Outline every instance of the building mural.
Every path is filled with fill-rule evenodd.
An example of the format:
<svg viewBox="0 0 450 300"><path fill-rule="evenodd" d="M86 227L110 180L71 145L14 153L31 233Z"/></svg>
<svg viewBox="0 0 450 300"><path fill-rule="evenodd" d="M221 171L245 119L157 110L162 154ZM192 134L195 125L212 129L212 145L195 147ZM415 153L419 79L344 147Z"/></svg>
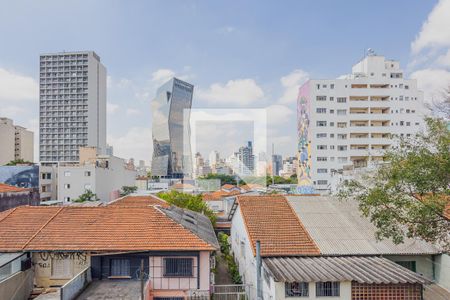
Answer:
<svg viewBox="0 0 450 300"><path fill-rule="evenodd" d="M309 141L310 111L309 84L305 83L299 90L299 94L297 100L297 117L298 159L298 166L297 171L298 185L296 191L297 194L311 194L315 193L310 174L311 168L311 150Z"/></svg>
<svg viewBox="0 0 450 300"><path fill-rule="evenodd" d="M0 166L0 183L3 183L23 188L39 188L39 166L35 165L30 166Z"/></svg>

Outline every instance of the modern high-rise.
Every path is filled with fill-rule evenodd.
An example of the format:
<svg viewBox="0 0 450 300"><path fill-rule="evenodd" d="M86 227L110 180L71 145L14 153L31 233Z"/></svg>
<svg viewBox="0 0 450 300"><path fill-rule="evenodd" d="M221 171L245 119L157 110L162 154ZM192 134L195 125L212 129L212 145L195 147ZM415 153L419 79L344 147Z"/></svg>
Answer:
<svg viewBox="0 0 450 300"><path fill-rule="evenodd" d="M385 59L385 57L370 53L353 67L352 73L335 79L319 80L309 80L299 90L297 107L298 117L298 152L299 161L298 174L299 186L313 185L318 192L330 190L334 180L345 170L376 167L383 159L384 153L394 142L395 137L410 137L423 128L424 122L423 93L417 89L417 80L404 78L404 74L398 61Z"/></svg>
<svg viewBox="0 0 450 300"><path fill-rule="evenodd" d="M152 123L153 149L152 165L151 170L152 176L156 176L162 178L187 178L192 177L192 162L190 142L190 136L189 119L192 102L194 86L176 78L172 78L158 89L155 97L152 101L152 114L153 118Z"/></svg>
<svg viewBox="0 0 450 300"><path fill-rule="evenodd" d="M17 160L21 159L25 161L32 162L34 161L34 143L33 141L34 133L28 130L23 127L19 126L13 124L13 120L6 118L1 117L0 120L0 166L9 163L10 161Z"/></svg>
<svg viewBox="0 0 450 300"><path fill-rule="evenodd" d="M279 173L282 169L283 165L283 161L282 156L278 154L274 154L273 156L272 154L272 175L277 176L279 175Z"/></svg>
<svg viewBox="0 0 450 300"><path fill-rule="evenodd" d="M253 149L252 142L248 140L247 146L243 146L239 148L238 156L239 160L239 171L240 175L246 175L250 176L254 175L254 171L255 167Z"/></svg>
<svg viewBox="0 0 450 300"><path fill-rule="evenodd" d="M97 147L98 153L104 154L106 150L106 69L100 61L100 57L94 52L88 51L80 52L66 52L40 55L40 121L39 144L39 159L41 163L70 162L77 162L79 158L79 147Z"/></svg>

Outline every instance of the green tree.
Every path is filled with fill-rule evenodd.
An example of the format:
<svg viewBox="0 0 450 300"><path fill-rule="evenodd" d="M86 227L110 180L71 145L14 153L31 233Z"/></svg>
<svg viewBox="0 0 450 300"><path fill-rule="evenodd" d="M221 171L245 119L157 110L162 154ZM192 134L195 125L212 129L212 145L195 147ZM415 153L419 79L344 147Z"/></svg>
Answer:
<svg viewBox="0 0 450 300"><path fill-rule="evenodd" d="M92 192L92 191L88 189L81 195L76 199L71 202L83 203L81 202L92 201L98 201L99 199L96 194Z"/></svg>
<svg viewBox="0 0 450 300"><path fill-rule="evenodd" d="M170 204L181 208L185 208L193 211L201 213L208 217L214 226L216 221L216 216L213 212L202 199L202 195L196 195L188 194L176 191L171 191L167 192L161 192L156 195Z"/></svg>
<svg viewBox="0 0 450 300"><path fill-rule="evenodd" d="M138 188L136 187L138 186L122 186L120 193L120 196L123 197L136 192Z"/></svg>
<svg viewBox="0 0 450 300"><path fill-rule="evenodd" d="M237 184L236 177L231 175L219 174L208 174L200 178L203 179L220 179L221 183L221 185L227 184L231 184L235 185Z"/></svg>
<svg viewBox="0 0 450 300"><path fill-rule="evenodd" d="M429 242L440 244L445 248L450 250L449 234L450 230L450 220L444 216L445 206L449 204L450 198L450 133L446 127L446 123L442 120L426 118L427 130L423 133L419 133L414 138L399 139L397 145L386 152L386 163L382 165L373 172L366 175L363 179L347 181L340 188L338 195L340 199L355 198L359 203L359 207L363 215L369 218L377 228L376 234L378 239L389 238L396 243L402 243L405 237L420 238Z"/></svg>
<svg viewBox="0 0 450 300"><path fill-rule="evenodd" d="M13 160L6 164L6 166L15 166L20 164L31 165L34 163L27 161L22 160L24 159L15 159L17 160Z"/></svg>

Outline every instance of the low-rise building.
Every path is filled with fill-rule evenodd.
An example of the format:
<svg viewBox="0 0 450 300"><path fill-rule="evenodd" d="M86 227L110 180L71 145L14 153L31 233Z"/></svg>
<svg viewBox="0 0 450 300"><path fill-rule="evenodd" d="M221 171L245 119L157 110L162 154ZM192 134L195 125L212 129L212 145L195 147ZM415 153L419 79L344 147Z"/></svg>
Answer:
<svg viewBox="0 0 450 300"><path fill-rule="evenodd" d="M99 199L106 202L118 198L120 191L123 186L135 186L136 171L129 168L125 160L114 156L97 155L96 148L80 148L80 160L78 164L65 163L60 163L58 169L58 200L62 200L67 203L74 200L89 190L96 194Z"/></svg>
<svg viewBox="0 0 450 300"><path fill-rule="evenodd" d="M443 299L435 293L436 287L448 293L445 289L450 272L437 265L437 261L445 262L448 257L437 247L418 239L406 239L404 243L397 245L389 240L378 241L375 236L376 228L365 218L361 217L357 204L352 201L342 202L332 197L312 196L274 196L238 196L238 207L232 218L231 237L231 245L244 283L257 287L257 273L256 242L260 242L262 269L261 291L264 299L282 299L292 297L305 297L305 299L321 299L326 296L336 299L431 299Z"/></svg>
<svg viewBox="0 0 450 300"><path fill-rule="evenodd" d="M39 205L40 201L39 192L37 189L27 188L22 188L1 183L0 184L0 212L8 210L19 206L26 205Z"/></svg>
<svg viewBox="0 0 450 300"><path fill-rule="evenodd" d="M61 286L61 294L69 282L91 278L99 281L87 287L86 292L115 280L122 280L121 285L133 290L133 294L140 295L140 284L135 284L145 273L145 298L172 297L186 297L190 295L199 295L208 298L211 282L211 264L213 251L218 250L218 243L209 219L201 214L171 206L151 205L149 199L135 198L128 196L107 206L93 207L76 207L72 206L56 207L35 207L25 206L0 213L0 253L13 252L30 253L33 264L34 282L37 287ZM117 294L110 294L105 297L112 300ZM78 293L84 287L80 286Z"/></svg>

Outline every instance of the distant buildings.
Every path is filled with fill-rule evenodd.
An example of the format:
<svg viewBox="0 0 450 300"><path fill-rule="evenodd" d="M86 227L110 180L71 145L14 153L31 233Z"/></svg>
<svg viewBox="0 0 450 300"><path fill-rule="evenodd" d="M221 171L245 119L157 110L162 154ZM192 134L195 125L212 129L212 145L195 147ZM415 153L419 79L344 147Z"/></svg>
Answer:
<svg viewBox="0 0 450 300"><path fill-rule="evenodd" d="M297 171L298 163L298 161L296 157L289 157L284 160L283 159L283 164L282 168L279 172L279 175L283 177L287 178L293 175L296 175Z"/></svg>
<svg viewBox="0 0 450 300"><path fill-rule="evenodd" d="M39 96L40 108L39 159L41 163L74 162L79 161L79 147L96 147L101 154L105 154L106 150L106 68L100 63L100 58L95 52L89 51L68 52L44 54L40 56L40 89Z"/></svg>
<svg viewBox="0 0 450 300"><path fill-rule="evenodd" d="M242 175L246 175L250 176L254 175L255 166L255 162L254 158L252 142L248 140L247 146L243 146L239 148L238 156L239 170L239 174Z"/></svg>
<svg viewBox="0 0 450 300"><path fill-rule="evenodd" d="M213 168L213 170L219 165L220 161L220 155L218 151L214 150L210 152L209 157L209 164L212 170Z"/></svg>
<svg viewBox="0 0 450 300"><path fill-rule="evenodd" d="M32 162L34 161L34 146L33 139L34 133L20 126L13 124L13 120L6 118L0 118L0 166L9 163L10 161L17 160L21 159L25 161Z"/></svg>
<svg viewBox="0 0 450 300"><path fill-rule="evenodd" d="M152 126L153 146L153 154L151 172L153 176L157 176L161 178L183 178L192 176L192 162L190 144L189 138L190 132L189 128L185 128L185 125L189 126L189 121L183 118L189 117L192 101L194 86L177 78L173 78L158 89L155 97L152 101L152 106L153 122Z"/></svg>
<svg viewBox="0 0 450 300"><path fill-rule="evenodd" d="M355 168L364 168L375 166L382 161L384 153L392 145L394 136L407 137L412 136L423 127L423 93L417 89L417 82L413 79L406 79L398 61L388 60L383 57L371 53L352 68L352 74L335 79L319 80L309 80L299 89L298 104L298 129L299 161L298 178L300 186L314 186L317 191L325 191L330 190L336 175L341 173L346 165Z"/></svg>
<svg viewBox="0 0 450 300"><path fill-rule="evenodd" d="M272 156L272 175L277 176L279 176L280 171L282 170L283 164L283 160L281 155L275 154L273 155Z"/></svg>
<svg viewBox="0 0 450 300"><path fill-rule="evenodd" d="M97 195L100 200L105 202L113 200L119 197L120 189L124 186L135 186L136 171L127 164L123 159L112 156L98 155L95 148L80 148L80 161L76 164L60 164L58 168L58 200L62 200L65 202L71 202L89 190Z"/></svg>

